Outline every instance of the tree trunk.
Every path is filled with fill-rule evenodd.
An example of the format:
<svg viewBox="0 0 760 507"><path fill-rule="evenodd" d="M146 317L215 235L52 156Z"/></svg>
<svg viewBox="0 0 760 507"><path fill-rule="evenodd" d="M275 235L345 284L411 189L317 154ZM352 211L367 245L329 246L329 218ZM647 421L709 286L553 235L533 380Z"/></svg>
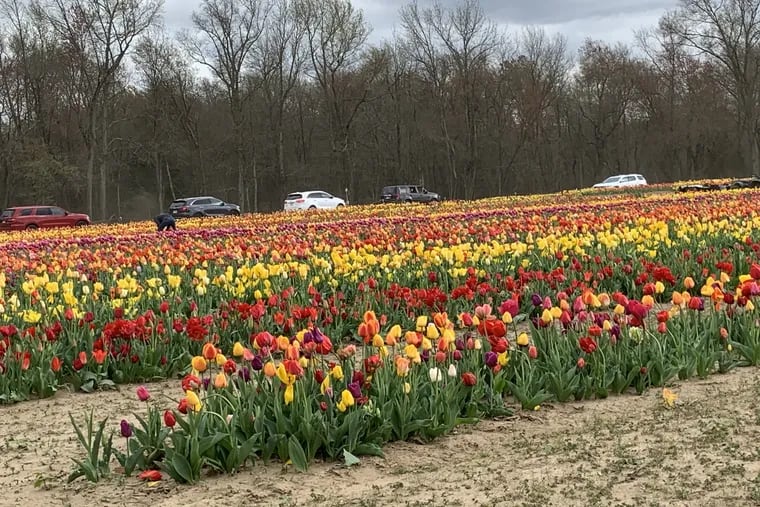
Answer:
<svg viewBox="0 0 760 507"><path fill-rule="evenodd" d="M259 193L258 190L259 185L257 169L257 165L255 153L252 158L252 162L253 192L254 193L253 200L253 212L258 212L259 207L258 198Z"/></svg>
<svg viewBox="0 0 760 507"><path fill-rule="evenodd" d="M109 152L108 117L107 94L104 94L104 99L102 115L102 145L100 171L100 179L99 183L100 189L100 217L103 221L108 218L107 209L107 188L108 184L107 175Z"/></svg>
<svg viewBox="0 0 760 507"><path fill-rule="evenodd" d="M287 181L288 183L288 175L285 168L284 151L284 129L282 123L282 116L280 116L277 128L277 156L280 179L280 183L282 191L282 195L280 197L284 198L288 190ZM256 167L255 156L254 159L254 176L256 173ZM257 186L257 181L254 182Z"/></svg>
<svg viewBox="0 0 760 507"><path fill-rule="evenodd" d="M91 218L94 218L94 169L97 147L95 142L96 122L96 113L94 103L89 112L89 128L87 129L89 133L89 150L87 170L87 210Z"/></svg>
<svg viewBox="0 0 760 507"><path fill-rule="evenodd" d="M162 168L160 164L160 159L157 145L154 143L154 166L156 181L156 191L158 210L159 214L163 209L163 200L164 196L163 183L163 173Z"/></svg>

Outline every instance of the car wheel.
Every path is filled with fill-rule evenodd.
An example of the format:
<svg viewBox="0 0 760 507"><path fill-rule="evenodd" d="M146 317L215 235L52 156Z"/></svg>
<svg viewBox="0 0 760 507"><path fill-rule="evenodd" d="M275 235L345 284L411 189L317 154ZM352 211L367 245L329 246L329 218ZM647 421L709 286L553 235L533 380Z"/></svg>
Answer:
<svg viewBox="0 0 760 507"><path fill-rule="evenodd" d="M336 207L339 208L343 207L344 205L339 203Z"/></svg>
<svg viewBox="0 0 760 507"><path fill-rule="evenodd" d="M311 206L307 209L313 210L317 209L315 208L317 207L313 205Z"/></svg>
<svg viewBox="0 0 760 507"><path fill-rule="evenodd" d="M196 213L191 216L194 218L199 218L203 216L203 214L199 212Z"/></svg>
<svg viewBox="0 0 760 507"><path fill-rule="evenodd" d="M75 223L77 224L74 224L78 227L80 227L88 225L88 222L84 221L85 220L81 220Z"/></svg>
<svg viewBox="0 0 760 507"><path fill-rule="evenodd" d="M230 211L229 215L234 216L239 216L240 214L240 212L236 210L231 210L231 213Z"/></svg>
<svg viewBox="0 0 760 507"><path fill-rule="evenodd" d="M30 224L26 226L27 231L28 230L34 230L38 229L38 226L35 224Z"/></svg>
<svg viewBox="0 0 760 507"><path fill-rule="evenodd" d="M410 199L408 199L404 201L404 204L412 204L412 200Z"/></svg>

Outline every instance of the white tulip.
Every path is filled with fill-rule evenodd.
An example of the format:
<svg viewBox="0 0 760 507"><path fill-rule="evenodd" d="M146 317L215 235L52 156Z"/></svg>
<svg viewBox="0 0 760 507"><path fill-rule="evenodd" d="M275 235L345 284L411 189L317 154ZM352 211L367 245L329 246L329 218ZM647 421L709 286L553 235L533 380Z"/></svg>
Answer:
<svg viewBox="0 0 760 507"><path fill-rule="evenodd" d="M453 378L457 376L457 371L456 367L453 363L449 366L447 374L448 376Z"/></svg>
<svg viewBox="0 0 760 507"><path fill-rule="evenodd" d="M442 374L439 368L436 367L430 368L429 373L430 380L433 382L438 382L443 379L442 378Z"/></svg>

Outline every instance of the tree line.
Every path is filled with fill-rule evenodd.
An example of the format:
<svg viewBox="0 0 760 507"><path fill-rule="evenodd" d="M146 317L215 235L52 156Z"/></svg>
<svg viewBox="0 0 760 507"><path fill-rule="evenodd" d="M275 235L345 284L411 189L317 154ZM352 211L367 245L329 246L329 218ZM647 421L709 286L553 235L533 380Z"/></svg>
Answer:
<svg viewBox="0 0 760 507"><path fill-rule="evenodd" d="M760 76L760 0L683 0L655 26L637 33L635 45L586 40L576 54L569 52L565 38L534 27L512 32L489 19L476 0L463 0L455 7L408 5L401 8L397 35L381 44L369 44L371 25L349 0L202 0L187 29L170 35L162 25L162 0L0 0L0 204L52 203L89 213L94 219L141 218L165 209L175 197L210 194L241 205L245 212L279 209L288 192L320 188L358 203L377 201L382 186L402 183L421 184L451 199L584 188L614 173L637 172L652 182L760 174L758 135Z"/></svg>

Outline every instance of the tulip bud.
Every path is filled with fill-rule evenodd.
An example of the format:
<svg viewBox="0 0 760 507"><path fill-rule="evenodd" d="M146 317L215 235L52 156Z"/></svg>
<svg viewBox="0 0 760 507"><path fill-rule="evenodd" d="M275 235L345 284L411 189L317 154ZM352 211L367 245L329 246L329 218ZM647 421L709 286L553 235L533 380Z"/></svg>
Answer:
<svg viewBox="0 0 760 507"><path fill-rule="evenodd" d="M176 423L176 419L173 412L170 410L166 410L163 415L164 422L167 427L172 428L174 427Z"/></svg>
<svg viewBox="0 0 760 507"><path fill-rule="evenodd" d="M120 430L122 437L126 438L130 438L132 435L132 428L128 421L124 420L121 420L120 425Z"/></svg>

